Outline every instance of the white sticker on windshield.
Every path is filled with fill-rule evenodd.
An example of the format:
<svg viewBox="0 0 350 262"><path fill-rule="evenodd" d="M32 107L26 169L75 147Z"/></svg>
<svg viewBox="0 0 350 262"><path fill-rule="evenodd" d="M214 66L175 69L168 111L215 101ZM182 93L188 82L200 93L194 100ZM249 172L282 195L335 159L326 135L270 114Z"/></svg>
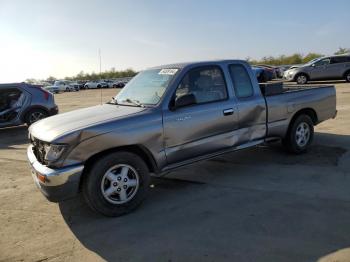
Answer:
<svg viewBox="0 0 350 262"><path fill-rule="evenodd" d="M177 69L161 69L159 73L157 74L162 75L172 75L177 74L175 73L179 70Z"/></svg>

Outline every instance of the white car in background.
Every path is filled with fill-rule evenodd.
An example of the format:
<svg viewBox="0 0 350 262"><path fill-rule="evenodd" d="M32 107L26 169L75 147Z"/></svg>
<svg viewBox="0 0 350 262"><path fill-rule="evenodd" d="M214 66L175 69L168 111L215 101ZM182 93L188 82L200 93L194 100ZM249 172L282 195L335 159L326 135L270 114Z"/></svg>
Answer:
<svg viewBox="0 0 350 262"><path fill-rule="evenodd" d="M53 85L45 87L45 89L53 93L66 92L77 91L74 84L70 81L66 80L57 80L59 81L55 81Z"/></svg>
<svg viewBox="0 0 350 262"><path fill-rule="evenodd" d="M104 84L100 82L102 81L90 81L86 83L85 83L84 87L86 88L84 89L94 89L104 87Z"/></svg>

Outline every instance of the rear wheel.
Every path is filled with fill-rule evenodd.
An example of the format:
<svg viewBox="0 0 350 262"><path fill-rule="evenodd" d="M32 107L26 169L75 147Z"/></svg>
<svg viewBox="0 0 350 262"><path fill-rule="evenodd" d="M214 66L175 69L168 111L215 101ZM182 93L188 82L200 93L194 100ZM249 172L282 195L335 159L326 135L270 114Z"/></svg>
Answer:
<svg viewBox="0 0 350 262"><path fill-rule="evenodd" d="M308 78L307 75L303 74L300 74L296 76L296 82L299 84L306 84L308 82Z"/></svg>
<svg viewBox="0 0 350 262"><path fill-rule="evenodd" d="M47 117L49 115L44 110L40 109L32 109L26 114L25 119L26 124L29 126L34 123L42 119Z"/></svg>
<svg viewBox="0 0 350 262"><path fill-rule="evenodd" d="M149 188L150 180L149 172L146 164L138 155L128 152L115 152L107 155L98 160L86 174L86 176L83 181L83 194L86 201L93 210L106 216L119 216L130 212L136 208L145 198Z"/></svg>
<svg viewBox="0 0 350 262"><path fill-rule="evenodd" d="M286 137L282 141L284 145L288 151L296 154L300 154L306 152L311 144L313 139L314 131L314 127L313 123L311 119L308 115L299 115L291 125L287 133Z"/></svg>

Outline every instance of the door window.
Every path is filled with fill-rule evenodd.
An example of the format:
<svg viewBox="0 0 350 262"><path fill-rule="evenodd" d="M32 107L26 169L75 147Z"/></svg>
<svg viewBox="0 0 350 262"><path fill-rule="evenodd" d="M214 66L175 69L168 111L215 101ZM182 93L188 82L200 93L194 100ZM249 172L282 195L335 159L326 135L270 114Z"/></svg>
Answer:
<svg viewBox="0 0 350 262"><path fill-rule="evenodd" d="M227 89L224 77L221 69L217 66L210 66L206 67L202 67L190 70L184 77L178 87L176 91L176 98L188 94L193 94L195 97L197 105L198 104L213 102L227 99Z"/></svg>
<svg viewBox="0 0 350 262"><path fill-rule="evenodd" d="M0 90L0 123L7 122L11 121L12 120L17 117L18 113L22 106L24 101L24 94L19 90L15 88L11 88L7 89L4 89Z"/></svg>
<svg viewBox="0 0 350 262"><path fill-rule="evenodd" d="M241 98L243 98L253 96L254 92L253 85L252 85L250 77L247 71L243 65L237 64L235 65L230 65L229 69L231 78L234 85L234 89L235 91L236 97Z"/></svg>

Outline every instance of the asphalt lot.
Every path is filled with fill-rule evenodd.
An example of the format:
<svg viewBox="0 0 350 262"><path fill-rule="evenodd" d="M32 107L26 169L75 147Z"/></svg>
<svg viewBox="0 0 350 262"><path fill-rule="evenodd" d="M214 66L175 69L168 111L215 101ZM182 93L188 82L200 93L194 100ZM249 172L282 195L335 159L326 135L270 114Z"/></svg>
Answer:
<svg viewBox="0 0 350 262"><path fill-rule="evenodd" d="M26 161L27 127L0 129L0 261L223 261L350 261L350 83L337 83L337 101L338 117L317 126L313 148L305 155L297 156L286 154L278 144L237 152L181 169L164 178L154 179L150 195L141 207L129 215L117 218L106 218L91 212L79 197L57 204L48 202L36 188L33 182ZM100 104L100 90L85 90L80 92L59 94L55 96L61 112L94 105ZM117 89L104 89L102 101L107 101L116 93Z"/></svg>

